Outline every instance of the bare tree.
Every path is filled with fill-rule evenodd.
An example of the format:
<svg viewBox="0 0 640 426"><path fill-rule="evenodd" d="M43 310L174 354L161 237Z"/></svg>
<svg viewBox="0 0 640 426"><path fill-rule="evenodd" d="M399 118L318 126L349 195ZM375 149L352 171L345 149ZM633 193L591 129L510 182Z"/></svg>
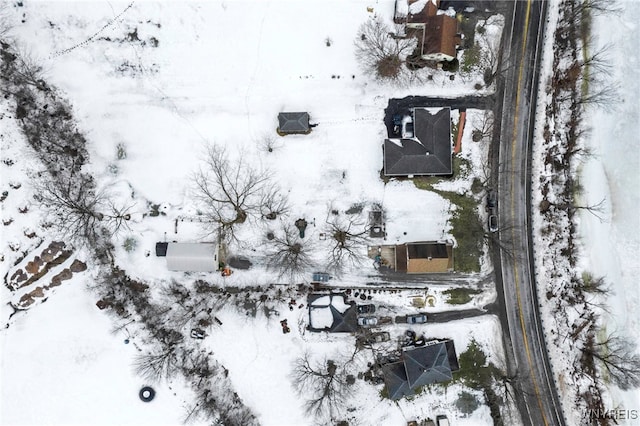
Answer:
<svg viewBox="0 0 640 426"><path fill-rule="evenodd" d="M312 364L309 353L305 353L301 358L295 360L291 377L294 387L300 395L309 395L305 405L306 412L322 419L334 419L343 410L352 391L347 381L346 368L340 366L332 359L325 358Z"/></svg>
<svg viewBox="0 0 640 426"><path fill-rule="evenodd" d="M611 380L622 390L627 390L640 387L640 356L636 351L635 343L615 333L610 334L601 342L596 342L596 338L594 333L590 333L587 337L582 348L583 357L595 359L599 361Z"/></svg>
<svg viewBox="0 0 640 426"><path fill-rule="evenodd" d="M609 73L613 67L610 59L608 56L609 52L613 49L613 45L610 42L597 48L596 50L590 51L587 57L580 60L576 63L581 67L588 67L590 72L590 73L605 74ZM594 41L590 39L585 43L588 45L593 45Z"/></svg>
<svg viewBox="0 0 640 426"><path fill-rule="evenodd" d="M264 212L263 203L268 202L280 207L282 199L276 195L277 189L272 184L270 174L265 170L256 168L246 162L243 154L232 160L224 148L216 145L207 146L205 165L192 177L196 188L196 196L203 206L205 217L209 223L213 223L220 227L223 235L229 239L235 239L235 227L245 222L250 218L259 218ZM218 231L217 227L212 232Z"/></svg>
<svg viewBox="0 0 640 426"><path fill-rule="evenodd" d="M273 238L269 243L271 246L267 255L268 259L268 268L272 270L278 271L280 278L287 277L292 281L304 275L309 269L313 267L314 263L310 253L310 240L301 239L296 229L285 225L279 234L273 234Z"/></svg>
<svg viewBox="0 0 640 426"><path fill-rule="evenodd" d="M380 16L374 15L360 26L357 37L355 41L356 57L364 69L365 72L378 78L393 80L398 78L401 73L401 68L407 57L415 48L416 42L415 38L400 35L403 30L401 26L396 26L396 32L392 33L390 27L381 20Z"/></svg>
<svg viewBox="0 0 640 426"><path fill-rule="evenodd" d="M16 62L14 84L19 85L25 84L33 86L41 90L48 91L49 89L43 78L44 70L40 64L42 61L38 60L34 55L26 51L21 51L16 56Z"/></svg>
<svg viewBox="0 0 640 426"><path fill-rule="evenodd" d="M134 371L139 375L152 382L157 382L174 376L178 370L179 365L180 365L175 347L166 347L157 351L139 355L134 359Z"/></svg>
<svg viewBox="0 0 640 426"><path fill-rule="evenodd" d="M332 245L328 260L328 269L332 270L339 274L346 266L359 266L366 257L366 249L368 242L368 230L365 223L360 214L355 214L349 215L340 213L330 206L326 221L326 234L330 237Z"/></svg>
<svg viewBox="0 0 640 426"><path fill-rule="evenodd" d="M493 114L491 111L485 110L480 120L479 121L474 121L473 125L472 138L475 143L485 138L489 138L493 135L494 123Z"/></svg>
<svg viewBox="0 0 640 426"><path fill-rule="evenodd" d="M64 183L59 183L53 180L42 180L36 183L36 191L35 200L42 203L50 212L53 217L52 223L62 234L75 240L85 239L89 241L96 241L98 237L99 226L105 217L101 210L105 202L104 194L96 190L92 179L85 182L75 182L71 179Z"/></svg>
<svg viewBox="0 0 640 426"><path fill-rule="evenodd" d="M559 203L549 203L559 209L565 210L572 214L579 210L584 210L588 212L598 219L601 222L605 221L603 216L606 198L602 198L599 202L589 205L581 205L572 200L567 200L563 202Z"/></svg>
<svg viewBox="0 0 640 426"><path fill-rule="evenodd" d="M13 27L9 21L8 16L9 3L5 2L0 4L0 38L4 38L12 29ZM0 40L3 44L6 40Z"/></svg>
<svg viewBox="0 0 640 426"><path fill-rule="evenodd" d="M584 1L576 1L571 3L570 11L565 19L571 22L581 22L579 21L590 19L590 15L597 15L620 14L623 9L617 2L609 0L586 0Z"/></svg>
<svg viewBox="0 0 640 426"><path fill-rule="evenodd" d="M611 288L606 282L604 277L595 277L589 273L583 273L581 278L578 283L580 288L584 291L588 293L602 295L609 295L611 292Z"/></svg>
<svg viewBox="0 0 640 426"><path fill-rule="evenodd" d="M260 211L263 218L270 220L275 220L277 217L287 215L290 209L288 197L284 195L281 189L277 186L271 186L270 191L265 191L262 195L262 199L260 202Z"/></svg>
<svg viewBox="0 0 640 426"><path fill-rule="evenodd" d="M130 218L129 210L130 206L117 206L109 197L108 191L96 189L93 178L85 174L77 173L70 176L57 175L58 179L41 177L35 184L36 193L33 198L42 204L45 208L49 210L53 225L65 236L70 238L77 242L87 242L94 245L104 232L116 234L127 226L127 222Z"/></svg>
<svg viewBox="0 0 640 426"><path fill-rule="evenodd" d="M590 84L590 89L586 94L582 94L577 100L577 103L584 106L591 106L599 108L605 111L612 111L620 101L619 92L619 86L615 83L605 83L603 82L599 84L595 81Z"/></svg>

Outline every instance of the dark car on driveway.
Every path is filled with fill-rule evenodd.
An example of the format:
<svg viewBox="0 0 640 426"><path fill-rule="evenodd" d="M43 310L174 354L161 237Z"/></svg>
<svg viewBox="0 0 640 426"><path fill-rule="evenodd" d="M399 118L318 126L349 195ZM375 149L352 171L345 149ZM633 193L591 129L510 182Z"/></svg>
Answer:
<svg viewBox="0 0 640 426"><path fill-rule="evenodd" d="M427 322L427 316L424 314L417 314L413 315L407 315L406 320L407 324L422 324Z"/></svg>
<svg viewBox="0 0 640 426"><path fill-rule="evenodd" d="M375 313L375 305L371 304L368 304L364 305L357 305L357 310L358 314L371 314Z"/></svg>

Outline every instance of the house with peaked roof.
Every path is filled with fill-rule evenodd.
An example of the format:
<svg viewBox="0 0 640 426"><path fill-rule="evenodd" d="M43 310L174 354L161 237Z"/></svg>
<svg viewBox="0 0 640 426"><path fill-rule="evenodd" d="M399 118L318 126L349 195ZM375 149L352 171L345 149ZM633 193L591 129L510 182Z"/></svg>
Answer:
<svg viewBox="0 0 640 426"><path fill-rule="evenodd" d="M386 388L389 398L395 400L412 395L421 387L429 384L449 381L453 379L452 372L459 370L459 366L453 340L435 340L426 343L425 346L404 348L400 361L383 365L382 369Z"/></svg>
<svg viewBox="0 0 640 426"><path fill-rule="evenodd" d="M384 175L389 177L398 176L449 176L453 174L451 126L451 114L449 106L438 109L415 107L412 112L413 128L413 134L397 139L393 138L385 139L383 147Z"/></svg>
<svg viewBox="0 0 640 426"><path fill-rule="evenodd" d="M337 333L346 332L354 332L358 331L357 318L357 310L355 302L346 303L346 297L343 293L333 294L310 294L308 298L309 320L309 330L317 332L324 331Z"/></svg>
<svg viewBox="0 0 640 426"><path fill-rule="evenodd" d="M451 61L457 57L457 48L461 41L458 28L458 21L454 18L445 14L444 11L439 10L440 0L396 0L394 22L405 25L406 29L413 30L413 35L418 37L420 48L421 58L425 60L438 61Z"/></svg>
<svg viewBox="0 0 640 426"><path fill-rule="evenodd" d="M278 114L278 124L277 133L283 136L290 134L310 134L311 128L309 121L310 118L308 112L282 112Z"/></svg>

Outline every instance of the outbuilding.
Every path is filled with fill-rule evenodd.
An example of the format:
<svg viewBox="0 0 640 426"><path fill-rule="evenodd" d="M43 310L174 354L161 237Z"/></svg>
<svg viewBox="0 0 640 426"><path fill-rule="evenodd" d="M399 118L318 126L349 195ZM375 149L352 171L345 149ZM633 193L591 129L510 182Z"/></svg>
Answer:
<svg viewBox="0 0 640 426"><path fill-rule="evenodd" d="M219 255L220 249L219 244L213 243L168 243L166 249L167 269L174 271L197 272L212 272L219 270Z"/></svg>
<svg viewBox="0 0 640 426"><path fill-rule="evenodd" d="M282 112L278 114L278 127L277 132L282 136L290 134L308 134L311 130L309 113L305 112Z"/></svg>

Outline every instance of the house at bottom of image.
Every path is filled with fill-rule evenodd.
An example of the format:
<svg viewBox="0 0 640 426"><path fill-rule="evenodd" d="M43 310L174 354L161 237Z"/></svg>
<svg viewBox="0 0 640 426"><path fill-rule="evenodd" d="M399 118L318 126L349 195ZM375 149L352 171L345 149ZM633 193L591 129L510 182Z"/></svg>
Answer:
<svg viewBox="0 0 640 426"><path fill-rule="evenodd" d="M423 386L436 383L452 381L454 371L460 370L453 340L436 340L427 342L424 346L414 347L407 347L403 349L400 361L389 363L382 366L386 390L389 398L394 400L413 395Z"/></svg>

